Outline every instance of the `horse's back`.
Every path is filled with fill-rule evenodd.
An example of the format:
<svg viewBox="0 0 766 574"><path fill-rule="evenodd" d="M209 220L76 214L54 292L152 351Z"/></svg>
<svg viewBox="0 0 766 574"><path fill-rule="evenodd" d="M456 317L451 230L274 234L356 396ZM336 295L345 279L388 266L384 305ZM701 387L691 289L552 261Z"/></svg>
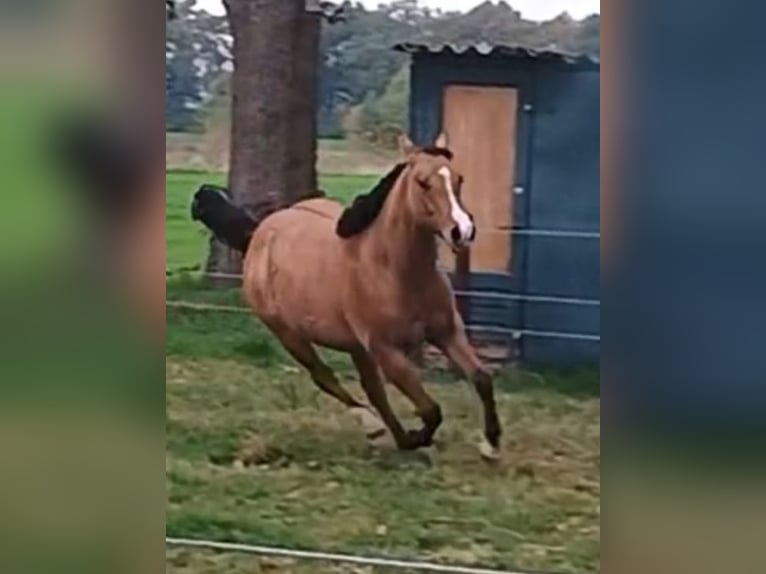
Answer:
<svg viewBox="0 0 766 574"><path fill-rule="evenodd" d="M343 210L343 206L338 202L334 200L326 198L314 198L299 202L286 211L294 210L315 212L315 213L323 215L336 221L340 216Z"/></svg>

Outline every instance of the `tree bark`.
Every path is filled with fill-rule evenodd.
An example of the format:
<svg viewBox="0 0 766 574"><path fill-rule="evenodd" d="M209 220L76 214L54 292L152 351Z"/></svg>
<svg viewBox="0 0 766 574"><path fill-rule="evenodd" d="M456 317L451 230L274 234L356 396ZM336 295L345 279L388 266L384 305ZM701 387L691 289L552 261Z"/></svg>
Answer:
<svg viewBox="0 0 766 574"><path fill-rule="evenodd" d="M299 19L295 39L295 57L293 63L293 77L292 84L290 150L288 173L288 187L285 199L291 202L316 195L318 186L316 169L317 151L317 127L316 123L318 94L319 68L319 53L322 17L320 13L304 12Z"/></svg>
<svg viewBox="0 0 766 574"><path fill-rule="evenodd" d="M272 195L285 199L290 198L291 170L295 167L298 155L294 150L293 129L294 109L296 104L294 70L299 42L296 37L300 29L300 23L305 13L305 0L224 0L233 38L232 106L229 185L235 203L251 209ZM241 255L213 240L207 266L208 272L241 273Z"/></svg>

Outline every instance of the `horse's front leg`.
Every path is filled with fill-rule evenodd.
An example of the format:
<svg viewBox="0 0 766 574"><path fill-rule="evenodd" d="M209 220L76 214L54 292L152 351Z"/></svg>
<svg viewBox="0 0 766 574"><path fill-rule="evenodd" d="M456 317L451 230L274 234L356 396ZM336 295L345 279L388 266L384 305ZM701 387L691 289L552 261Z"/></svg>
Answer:
<svg viewBox="0 0 766 574"><path fill-rule="evenodd" d="M370 351L373 359L377 362L387 379L399 389L414 405L418 414L423 422L423 427L417 431L407 433L407 447L412 448L431 445L434 434L442 422L441 408L431 396L425 390L418 375L416 368L401 349L386 343L372 344Z"/></svg>
<svg viewBox="0 0 766 574"><path fill-rule="evenodd" d="M384 385L379 373L378 367L366 350L360 348L351 355L360 377L360 382L372 405L376 410L391 433L399 449L418 448L411 445L412 441L409 435L404 429L389 404ZM367 439L374 443L380 437L378 432L368 433Z"/></svg>
<svg viewBox="0 0 766 574"><path fill-rule="evenodd" d="M482 457L493 460L499 458L499 445L501 433L501 428L496 408L492 377L490 372L477 356L467 337L460 321L458 321L455 329L447 336L432 341L464 374L468 380L472 382L482 403L484 412L484 432L485 440L480 443L479 448Z"/></svg>

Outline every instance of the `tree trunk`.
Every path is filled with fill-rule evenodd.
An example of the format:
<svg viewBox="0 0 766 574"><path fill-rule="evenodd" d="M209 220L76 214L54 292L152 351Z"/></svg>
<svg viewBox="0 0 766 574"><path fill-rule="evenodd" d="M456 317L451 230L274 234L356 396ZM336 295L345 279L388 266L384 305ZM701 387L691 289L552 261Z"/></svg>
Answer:
<svg viewBox="0 0 766 574"><path fill-rule="evenodd" d="M288 186L286 199L291 202L315 195L318 187L316 170L317 148L317 128L316 124L318 93L319 53L322 16L318 13L304 12L299 19L297 33L295 37L295 57L293 63L291 133L290 137L291 145L288 172Z"/></svg>
<svg viewBox="0 0 766 574"><path fill-rule="evenodd" d="M293 134L294 82L294 65L298 56L296 35L305 10L305 0L224 0L233 37L232 105L229 186L235 203L250 209L273 194L285 199L290 197L290 172L295 162ZM213 240L207 266L208 272L241 273L241 255Z"/></svg>

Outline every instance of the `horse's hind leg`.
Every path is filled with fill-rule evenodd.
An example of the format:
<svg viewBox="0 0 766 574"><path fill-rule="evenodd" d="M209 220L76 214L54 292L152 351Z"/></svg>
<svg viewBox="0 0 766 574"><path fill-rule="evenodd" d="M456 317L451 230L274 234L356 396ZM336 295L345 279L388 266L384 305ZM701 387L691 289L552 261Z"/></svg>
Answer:
<svg viewBox="0 0 766 574"><path fill-rule="evenodd" d="M495 403L492 378L490 372L479 359L464 332L459 321L458 327L448 338L432 341L444 354L456 364L474 386L479 396L483 406L485 427L484 432L485 440L478 446L483 457L490 459L496 459L499 455L499 444L501 429Z"/></svg>
<svg viewBox="0 0 766 574"><path fill-rule="evenodd" d="M343 388L332 370L325 364L309 341L287 329L272 328L274 333L288 352L303 366L308 370L312 380L320 390L335 398L349 408L361 421L368 439L375 439L386 432L381 422L367 406L358 401Z"/></svg>
<svg viewBox="0 0 766 574"><path fill-rule="evenodd" d="M379 364L385 375L415 406L418 414L421 418L424 426L420 430L408 433L409 440L412 448L431 445L434 434L442 422L441 408L425 390L415 368L404 352L395 347L386 345L375 345L372 351L372 356Z"/></svg>
<svg viewBox="0 0 766 574"><path fill-rule="evenodd" d="M299 335L289 330L276 328L272 330L285 348L297 362L307 369L314 383L323 391L336 399L350 408L365 407L355 399L341 386L334 373L322 360L310 342Z"/></svg>

